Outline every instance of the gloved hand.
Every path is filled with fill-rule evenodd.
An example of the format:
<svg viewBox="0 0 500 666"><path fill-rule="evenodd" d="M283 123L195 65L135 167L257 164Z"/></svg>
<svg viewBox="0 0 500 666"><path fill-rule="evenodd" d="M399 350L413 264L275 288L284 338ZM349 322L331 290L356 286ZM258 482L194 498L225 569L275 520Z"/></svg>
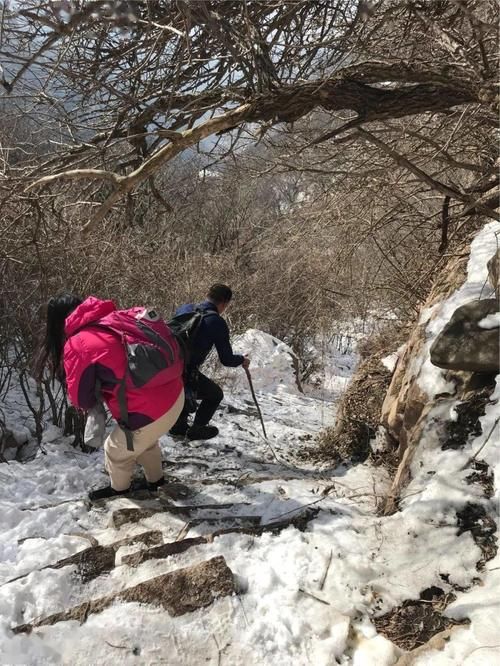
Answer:
<svg viewBox="0 0 500 666"><path fill-rule="evenodd" d="M106 414L105 408L101 402L97 402L96 406L88 411L84 435L84 441L85 445L95 448L99 448L103 446L105 438Z"/></svg>

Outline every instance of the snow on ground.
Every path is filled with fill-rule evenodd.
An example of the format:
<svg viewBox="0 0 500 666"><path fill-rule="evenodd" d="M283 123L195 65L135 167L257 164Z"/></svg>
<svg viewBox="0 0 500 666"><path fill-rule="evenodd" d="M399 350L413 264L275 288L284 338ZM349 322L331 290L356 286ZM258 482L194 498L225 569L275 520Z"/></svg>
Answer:
<svg viewBox="0 0 500 666"><path fill-rule="evenodd" d="M317 357L317 361L320 365L320 369L311 376L310 381L304 388L305 392L309 395L316 398L325 400L331 404L333 402L338 402L346 390L359 358L356 353L342 346L340 342L333 344L327 344L323 341L319 341L319 351Z"/></svg>
<svg viewBox="0 0 500 666"><path fill-rule="evenodd" d="M136 506L139 501L122 497L109 502L107 508L88 506L83 499L87 489L105 484L102 450L88 455L76 451L52 429L43 452L26 465L14 462L0 466L0 507L3 528L0 534L0 664L32 665L157 664L196 666L200 664L324 666L335 664L359 666L391 666L402 651L377 632L369 618L387 611L432 585L446 586L439 575L448 575L450 583L467 589L478 575L474 565L481 555L469 532L457 535L454 509L470 498L478 502L479 488L466 485L458 467L481 445L480 438L462 451L441 452L436 442L430 441L428 459L422 456L420 470L405 494L402 511L385 518L376 516L376 501L386 493L390 482L384 470L367 463L355 467L319 468L297 460L296 451L332 419L333 410L326 400L331 384L318 397L297 390L291 351L282 343L258 331L248 331L236 347L252 356L252 374L272 449L261 434L260 423L241 368L227 381L225 400L215 420L221 431L218 437L207 442L182 443L165 436L161 442L167 470L197 491L190 504L233 504L222 513L235 516L258 516L261 524L299 514L309 507L319 510L303 532L291 526L275 535L226 534L166 560L150 560L134 568L120 563L122 555L141 546L118 550L115 570L84 585L74 578L72 568L39 570L89 546L81 534L93 535L102 545L151 529L161 530L165 542L174 541L186 522L179 516L162 513L116 529L109 526L110 507ZM131 586L169 571L208 559L222 554L237 578L240 594L215 601L209 608L173 618L159 608L117 602L82 625L70 620L38 629L27 635L13 635L9 628ZM445 651L417 664L500 664L500 652L483 646L496 644L494 625L500 609L494 585L499 583L494 560L481 586L460 594L448 613L473 619L472 628L459 629ZM346 379L353 365L352 358L333 354L337 377ZM484 450L499 475L499 442L491 438ZM498 404L484 415L484 433L499 413ZM188 536L206 533L214 528L203 522L190 528ZM200 509L197 517L221 516L222 510ZM14 390L8 399L18 400Z"/></svg>

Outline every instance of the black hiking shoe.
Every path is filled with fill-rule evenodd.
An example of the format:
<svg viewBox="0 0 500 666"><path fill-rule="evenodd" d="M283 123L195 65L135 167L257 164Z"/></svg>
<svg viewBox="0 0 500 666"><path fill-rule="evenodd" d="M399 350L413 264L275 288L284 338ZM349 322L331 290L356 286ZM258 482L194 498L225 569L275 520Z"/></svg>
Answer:
<svg viewBox="0 0 500 666"><path fill-rule="evenodd" d="M184 499L193 494L189 487L175 480L175 476L168 479L163 477L156 482L148 483L148 489L152 492L157 491L160 497L166 497L173 500Z"/></svg>
<svg viewBox="0 0 500 666"><path fill-rule="evenodd" d="M130 492L130 488L120 491L113 489L110 485L90 492L89 491L88 496L91 501L107 498L118 496L125 494Z"/></svg>
<svg viewBox="0 0 500 666"><path fill-rule="evenodd" d="M169 431L169 435L170 435L174 438L183 438L185 437L189 427L186 423L185 425L176 426L172 427Z"/></svg>
<svg viewBox="0 0 500 666"><path fill-rule="evenodd" d="M187 431L187 437L189 441L198 440L207 440L217 436L219 432L218 428L214 426L193 424Z"/></svg>
<svg viewBox="0 0 500 666"><path fill-rule="evenodd" d="M181 483L175 482L166 482L158 488L157 493L160 498L166 498L175 501L185 499L193 495L194 493L189 487Z"/></svg>
<svg viewBox="0 0 500 666"><path fill-rule="evenodd" d="M162 478L155 482L148 482L147 485L147 489L153 492L157 490L166 483L166 481L165 477L162 477Z"/></svg>

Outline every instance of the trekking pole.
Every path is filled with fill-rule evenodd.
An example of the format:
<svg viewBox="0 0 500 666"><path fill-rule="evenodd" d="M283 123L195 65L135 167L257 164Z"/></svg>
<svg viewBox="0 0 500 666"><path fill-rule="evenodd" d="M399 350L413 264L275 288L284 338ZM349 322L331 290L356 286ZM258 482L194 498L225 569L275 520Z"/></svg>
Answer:
<svg viewBox="0 0 500 666"><path fill-rule="evenodd" d="M268 441L268 439L262 415L261 410L256 397L250 372L248 368L244 368L247 377L251 392L252 397L255 405L257 409L265 439Z"/></svg>
<svg viewBox="0 0 500 666"><path fill-rule="evenodd" d="M257 409L260 420L262 427L264 438L271 451L274 458L279 464L288 466L288 464L278 458L276 453L269 440L266 432L261 410L256 397L250 372L248 368L244 368L248 381L250 388L251 394L255 405Z"/></svg>

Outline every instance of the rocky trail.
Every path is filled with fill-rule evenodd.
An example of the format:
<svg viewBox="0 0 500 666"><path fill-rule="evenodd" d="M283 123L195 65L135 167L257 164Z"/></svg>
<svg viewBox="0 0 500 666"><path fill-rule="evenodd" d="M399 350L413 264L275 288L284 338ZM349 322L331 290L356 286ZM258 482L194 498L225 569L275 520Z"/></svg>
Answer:
<svg viewBox="0 0 500 666"><path fill-rule="evenodd" d="M12 462L2 467L0 502L5 523L0 544L0 662L8 664L260 664L395 664L434 637L440 651L456 640L455 651L470 649L470 630L468 609L449 614L446 610L473 589L482 552L474 535L482 515L457 513L465 500L486 507L482 483L459 483L454 490L456 498L450 502L446 470L439 470L432 456L422 466L422 473L407 490L401 511L383 518L377 511L391 484L387 471L370 463L334 467L309 463L307 453L317 432L333 420L335 393L320 399L297 391L289 349L268 336L254 331L246 340L256 358L255 381L269 442L263 437L258 416L243 378L236 375L227 383L226 398L218 417L220 436L207 442L182 442L166 436L161 441L168 480L185 484L192 491L187 499L138 490L128 496L92 503L84 496L88 489L105 483L101 451L90 454L78 453L56 430L48 428L43 452L27 464ZM463 460L464 450L449 451L448 470ZM434 496L423 501L420 491Z"/></svg>

